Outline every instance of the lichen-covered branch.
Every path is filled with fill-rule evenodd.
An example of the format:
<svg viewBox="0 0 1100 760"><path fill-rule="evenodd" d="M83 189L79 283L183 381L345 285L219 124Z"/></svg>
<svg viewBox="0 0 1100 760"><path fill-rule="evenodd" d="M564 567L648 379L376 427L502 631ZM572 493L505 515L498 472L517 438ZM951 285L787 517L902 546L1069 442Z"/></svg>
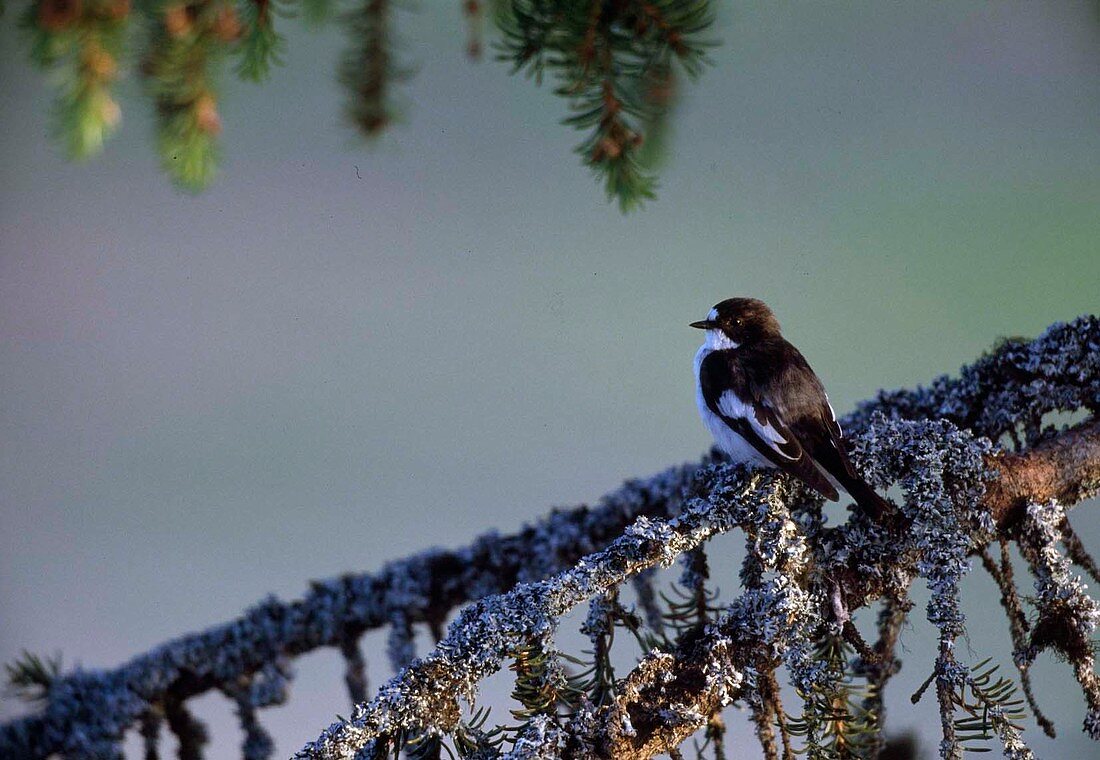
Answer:
<svg viewBox="0 0 1100 760"><path fill-rule="evenodd" d="M781 475L749 472L708 458L623 487L595 507L560 511L515 536L486 535L460 551L433 550L386 566L380 573L319 581L305 598L288 604L268 599L236 621L166 644L114 670L55 673L24 667L43 702L38 714L0 726L0 758L116 757L124 732L140 727L154 753L160 714L191 757L200 758L205 732L186 710L187 699L216 688L235 699L252 756L268 751L256 710L285 697L290 672L285 661L318 647L340 648L348 659L347 683L356 701L365 693L365 675L354 643L366 630L389 626L392 661L402 670L346 721L335 724L299 754L309 758L368 758L403 747L434 757L446 738L461 755L481 758L647 757L671 751L695 731L710 732L722 707L738 700L776 717L785 756L798 743L820 756L882 746L881 692L895 670L894 649L910 586L919 577L932 592L926 615L940 630L940 657L930 669L944 724L943 757L955 757L968 743L995 735L1010 756L1025 758L1009 682L960 661L953 642L966 631L958 591L970 554L1003 537L1018 543L1036 578L1036 618L1018 661L1028 663L1049 647L1069 660L1090 704L1085 728L1095 736L1100 720L1100 692L1088 643L1099 616L1071 567L1096 568L1065 519L1064 507L1096 490L1100 429L1093 418L1064 429L1042 428L1046 412L1094 412L1100 405L1100 319L1086 317L1053 327L1033 342L1009 341L952 379L940 378L930 388L882 394L845 421L859 468L876 486L901 485L898 517L880 525L857 513L835 528L824 520L820 501ZM649 652L621 681L568 679L552 639L563 613L595 598L590 634L610 647L612 626L624 625ZM468 717L461 701L474 704L479 682L511 661L536 656L539 670L523 667L527 708L518 727L503 732L485 724L484 712ZM749 546L739 597L715 608L706 595L703 548L708 537L735 529L743 531ZM691 608L664 610L651 587L650 570L691 551L683 582ZM876 645L852 635L851 615L881 598L889 601ZM417 661L411 647L413 625L437 631L462 604L464 608L434 649ZM772 680L780 667L805 702L801 718L788 720ZM639 588L640 614L622 607L615 593L629 579ZM1016 436L1020 450L1004 454L995 443Z"/></svg>
<svg viewBox="0 0 1100 760"><path fill-rule="evenodd" d="M435 549L387 565L375 574L349 575L313 583L309 594L288 604L270 597L234 621L166 643L111 671L77 671L54 679L43 695L41 713L0 726L0 759L24 760L62 753L73 757L94 756L95 747L116 747L126 730L138 724L152 705L175 705L258 672L279 656L294 657L322 647L343 648L347 637L389 625L396 612L406 616L414 624L437 625L460 605L557 572L616 537L638 516L660 516L675 511L682 491L698 464L675 466L646 480L630 481L595 505L555 511L540 522L510 536L489 532L464 548L451 551ZM359 679L355 668L349 688ZM202 744L198 738L186 745Z"/></svg>
<svg viewBox="0 0 1100 760"><path fill-rule="evenodd" d="M859 404L855 412L845 418L845 432L858 437L878 413L894 419L916 420L941 419L996 442L1013 433L1029 446L1038 443L1044 433L1043 417L1052 412L1100 412L1100 336L1095 315L1064 323L1055 323L1041 336L1031 341L1020 338L1001 339L994 348L972 364L962 368L957 378L942 374L926 387L879 392L873 400Z"/></svg>
<svg viewBox="0 0 1100 760"><path fill-rule="evenodd" d="M615 729L626 715L635 727L657 721L645 716L659 716L671 703L688 712L703 713L732 700L738 694L729 694L719 703L719 695L704 675L706 668L713 668L717 657L728 672L742 672L753 665L753 654L760 642L749 626L738 629L728 615L709 629L706 636L671 655L661 653L647 657L627 679L633 688L621 696L602 718L602 758L649 758L689 738L699 727L691 725L662 726L659 742L645 732L626 734ZM1073 620L1082 620L1086 625L1057 640L1077 646L1072 656L1090 661L1074 668L1079 677L1083 677L1091 708L1086 724L1091 734L1100 715L1095 699L1097 679L1091 670L1091 653L1082 645L1095 625L1097 613L1079 586L1074 586L1080 614ZM869 577L862 583L860 573L847 574L846 596L868 600L879 595L877 578ZM1042 460L1038 457L1006 461L989 455L987 461L1001 472L1012 472L1011 467L1034 467ZM887 633L881 650L891 656L897 628L893 612L887 609ZM1075 440L1086 434L1090 446L1100 445L1100 429L1089 423L1087 434L1075 429L1064 434ZM915 569L904 565L905 549L889 556L893 571L904 573ZM989 513L1004 503L995 491L978 508ZM1055 560L1062 585L1071 580L1065 562ZM1047 546L1056 538L1049 530L1043 538ZM1047 525L1056 524L1060 516L1056 515L1046 520ZM1052 444L1045 449L1054 452L1059 448Z"/></svg>
<svg viewBox="0 0 1100 760"><path fill-rule="evenodd" d="M760 474L749 477L742 471L730 479L723 468L703 471L693 486L707 495L690 498L679 515L667 520L639 519L604 550L588 555L574 567L547 580L521 584L508 593L483 599L465 609L433 652L409 666L382 688L379 697L358 709L350 721L334 724L322 737L299 755L304 757L353 759L367 743L397 732L433 728L448 732L454 729L461 715L458 697L474 698L479 681L500 669L508 654L532 640L551 640L559 619L578 605L623 583L632 575L659 564L670 565L682 553L696 547L711 536L729 529L787 495L790 483L778 483L773 476Z"/></svg>
<svg viewBox="0 0 1100 760"><path fill-rule="evenodd" d="M969 568L965 555L994 538L998 516L1006 511L1004 492L988 489L989 482L1018 468L1040 468L1050 459L1064 459L1065 444L1052 438L1027 456L1005 461L988 441L945 420L915 421L886 417L881 408L864 424L857 449L863 467L879 484L900 483L907 494L902 506L904 525L860 525L860 516L838 529L823 530L819 521L802 521L800 534L791 518L795 506L813 509L812 499L785 499L776 509L721 512L730 509L719 494L737 480L738 471L721 471L690 504L690 514L716 512L718 524L743 528L753 541L751 556L762 568L742 575L753 583L704 636L673 652L654 651L623 682L615 702L592 715L578 710L561 756L647 757L676 748L680 742L706 725L707 717L734 699L760 700L777 657L784 663L800 693L809 694L824 686L822 665L809 652L818 632L847 623L849 612L883 595L904 598L911 576L924 576L932 592L927 617L941 629L940 655L933 672L943 723L942 757L960 757L964 741L974 738L973 719L955 713L982 711L982 732L994 730L1008 752L1028 756L1005 709L1011 691L998 680L994 689L955 659L954 642L965 630L958 595L958 581ZM461 714L457 703L436 714L417 697L425 665L431 663L432 677L459 674L463 694L473 700L470 661L496 669L505 652L527 637L551 635L557 618L529 600L501 598L491 624L500 631L502 615L523 625L504 624L505 640L486 641L483 618L458 620L440 648L393 680L383 694L401 694L396 702L377 698L347 723L336 724L299 755L306 758L352 758L368 743L397 731L430 728L448 732ZM1091 673L1091 656L1076 648L1074 667L1091 703L1086 725L1092 733L1097 720ZM1002 409L1004 430L1034 426L1034 409ZM1074 364L1069 384L1080 383L1089 394L1086 405L1096 403L1097 376ZM1076 635L1088 635L1096 623L1084 601L1073 609ZM1090 423L1063 434L1078 444L1090 443L1096 431ZM1096 343L1096 320L1082 320L1075 327L1084 329L1086 347ZM596 554L579 564L574 573L598 568L605 558ZM572 587L570 571L556 577L553 587ZM1033 498L1042 494L1018 492L1012 498ZM652 557L635 553L643 569ZM1088 347L1084 359L1096 364ZM591 594L608 590L581 587ZM472 645L454 650L459 640Z"/></svg>

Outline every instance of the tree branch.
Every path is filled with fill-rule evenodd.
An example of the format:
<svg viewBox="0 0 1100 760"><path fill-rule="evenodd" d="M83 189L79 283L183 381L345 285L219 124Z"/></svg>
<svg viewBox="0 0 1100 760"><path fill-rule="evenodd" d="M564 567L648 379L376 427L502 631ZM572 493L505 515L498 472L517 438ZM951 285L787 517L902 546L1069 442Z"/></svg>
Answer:
<svg viewBox="0 0 1100 760"><path fill-rule="evenodd" d="M1049 439L1022 453L1015 454L1009 453L988 458L988 464L999 476L988 485L983 502L1001 529L1009 529L1019 522L1028 504L1056 501L1066 505L1076 504L1100 492L1100 418L1094 417Z"/></svg>
<svg viewBox="0 0 1100 760"><path fill-rule="evenodd" d="M467 546L454 550L433 549L386 565L377 573L350 575L313 582L309 594L289 603L270 597L235 620L167 642L112 670L73 672L53 680L39 713L0 725L0 760L30 760L61 752L80 758L88 745L112 746L120 742L124 731L139 723L151 705L182 702L255 674L279 656L295 657L323 647L343 647L346 637L390 625L396 612L411 622L439 626L455 608L489 595L505 592L520 583L540 580L571 566L578 559L610 542L638 517L660 517L677 511L683 490L701 464L691 463L672 467L649 478L629 481L603 498L598 505L554 510L549 516L511 536L488 532Z"/></svg>
<svg viewBox="0 0 1100 760"><path fill-rule="evenodd" d="M752 664L758 644L755 640L736 640L731 648L728 630L716 625L703 639L684 643L674 654L649 655L627 676L620 697L601 714L601 739L598 756L620 760L646 760L679 745L699 729L695 724L669 724L661 719L671 703L683 711L709 715L740 695L724 694L707 679L707 669L714 670L716 658L723 660L726 667L736 671ZM990 482L979 504L992 515L1001 531L1008 531L1021 520L1027 505L1055 500L1069 506L1095 495L1100 487L1100 419L1093 418L1058 434L1023 454L990 454L984 461L999 476ZM865 599L870 589L856 586L846 589L848 597ZM623 725L633 727L631 731L622 730Z"/></svg>
<svg viewBox="0 0 1100 760"><path fill-rule="evenodd" d="M286 677L277 663L320 647L338 647L373 627L425 624L437 631L455 608L473 600L434 651L387 683L373 702L358 705L352 721L336 724L304 752L309 757L351 757L377 740L397 743L402 731L453 731L461 719L455 696L468 694L516 648L549 638L565 610L693 547L711 535L740 527L750 539L756 580L705 632L683 636L672 651L654 652L624 681L615 701L599 711L578 710L568 732L548 718L530 722L511 753L553 737L577 748L572 756L644 757L701 727L722 706L760 687L759 677L781 659L797 685L813 687L812 636L881 596L904 601L911 579L924 575L942 608L929 609L943 635L962 622L953 598L969 541L989 542L996 526L1011 533L1019 521L1046 541L1065 526L1038 525L1031 500L1075 502L1100 487L1100 426L1094 418L1055 435L1039 430L1044 413L1100 409L1100 318L1083 317L1069 324L1056 324L1033 342L1009 341L964 370L958 379L940 378L927 388L883 393L843 421L855 447L854 460L877 486L900 482L907 497L901 508L910 523L905 530L871 523L857 514L838 528L826 528L812 516L821 504L785 478L719 465L709 458L627 484L594 507L561 511L511 537L489 533L462 550L434 550L388 565L378 574L348 576L315 583L309 595L288 604L269 598L237 620L164 644L111 671L75 671L45 683L41 712L0 726L0 759L33 760L57 754L75 758L117 756L124 733L151 715L206 692L258 678L248 709L263 706L260 692L284 689ZM1043 644L1071 625L1090 632L1091 602L1075 589L1075 608L1046 610ZM1067 575L1054 547L1039 548L1048 586ZM997 453L990 442L1015 433L1020 426L1030 450L1014 454Z"/></svg>

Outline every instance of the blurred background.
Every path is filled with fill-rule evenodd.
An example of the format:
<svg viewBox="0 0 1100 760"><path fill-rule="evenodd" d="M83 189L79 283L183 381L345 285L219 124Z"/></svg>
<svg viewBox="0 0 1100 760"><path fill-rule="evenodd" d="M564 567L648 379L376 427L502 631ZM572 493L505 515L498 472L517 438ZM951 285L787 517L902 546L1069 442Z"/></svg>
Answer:
<svg viewBox="0 0 1100 760"><path fill-rule="evenodd" d="M47 82L29 66L10 9L0 24L0 527L0 662L26 649L90 667L111 667L173 636L230 619L268 593L294 599L311 579L369 569L432 545L459 546L492 527L509 533L555 506L594 500L623 481L697 456L711 443L694 410L691 360L700 336L686 326L728 295L765 298L825 382L838 413L882 388L919 384L972 360L1002 335L1029 335L1100 306L1100 5L1093 2L719 3L713 67L681 93L656 202L624 218L570 151L580 136L559 125L564 103L493 61L467 62L459 3L425 3L398 16L402 49L419 71L404 89L406 120L371 151L343 120L335 67L347 41L337 28L309 31L286 21L286 64L262 87L223 77L224 168L215 185L198 197L177 192L159 172L139 81L122 83L124 124L103 157L84 165L66 163L50 136ZM260 716L285 757L348 709L337 652L300 658L290 702ZM933 694L914 709L907 698L932 667L932 641L920 590L888 702L892 732L915 730L932 758L938 737ZM1028 732L1040 757L1100 757L1080 730L1085 707L1068 667L1045 657L1035 672L1038 698L1061 730L1057 743ZM1007 629L991 581L975 572L967 586L973 662L993 654L1011 672ZM235 757L241 737L229 702L216 693L198 700L195 711L212 725L212 757ZM730 539L713 551L716 585L735 593L740 541ZM1074 512L1074 523L1092 551L1100 551L1100 513L1095 502ZM367 637L372 687L390 675L380 636ZM747 719L733 719L735 756L756 757ZM503 678L486 686L490 702L508 690ZM25 709L4 698L0 719Z"/></svg>

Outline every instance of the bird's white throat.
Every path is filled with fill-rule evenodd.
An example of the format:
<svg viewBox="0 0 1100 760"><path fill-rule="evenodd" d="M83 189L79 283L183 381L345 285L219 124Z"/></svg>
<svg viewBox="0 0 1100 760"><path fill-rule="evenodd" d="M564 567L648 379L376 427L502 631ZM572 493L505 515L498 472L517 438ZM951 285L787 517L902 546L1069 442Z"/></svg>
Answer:
<svg viewBox="0 0 1100 760"><path fill-rule="evenodd" d="M706 332L704 346L711 351L720 350L737 349L740 344L730 339L721 329L708 329Z"/></svg>

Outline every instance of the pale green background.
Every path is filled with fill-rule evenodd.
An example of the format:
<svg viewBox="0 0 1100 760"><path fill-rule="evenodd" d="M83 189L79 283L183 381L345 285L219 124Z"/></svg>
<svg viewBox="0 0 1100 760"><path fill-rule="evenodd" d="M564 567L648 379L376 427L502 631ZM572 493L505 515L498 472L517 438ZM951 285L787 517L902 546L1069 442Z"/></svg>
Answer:
<svg viewBox="0 0 1100 760"><path fill-rule="evenodd" d="M690 365L699 335L685 327L721 298L737 294L764 297L823 378L839 411L883 387L914 385L971 360L1003 334L1034 335L1049 323L1096 310L1100 300L1100 18L1096 2L893 3L723 3L713 68L684 93L657 202L626 219L609 205L569 149L580 137L557 125L564 104L493 62L466 63L459 3L424 2L417 13L400 12L401 48L420 71L405 91L407 122L374 151L364 151L339 116L343 98L332 74L345 40L334 30L308 34L289 21L288 64L261 88L228 81L223 108L225 171L212 190L195 198L176 193L158 172L138 81L124 83L124 126L103 157L83 167L63 162L48 135L48 95L12 29L16 7L0 25L0 661L28 648L92 666L111 666L170 637L228 619L271 591L291 599L313 578L366 569L433 544L459 546L490 527L509 531L559 505L594 499L622 481L698 455L710 442L694 410ZM290 704L262 716L286 756L347 708L335 652L302 658ZM1079 730L1084 705L1067 667L1045 659L1036 686L1065 738L1036 745L1046 758L1099 756ZM907 697L931 665L920 607L905 640L907 663L891 693L892 728L923 728L929 752L936 741L932 700L909 708ZM1008 664L1007 635L991 582L977 577L967 588L975 660L994 653ZM213 724L215 757L232 757L240 739L227 700L211 694L196 706ZM716 552L718 584L732 593L739 541L723 541ZM1085 508L1076 520L1093 551L1100 550L1100 518ZM370 637L373 685L388 675L379 636ZM738 738L733 757L759 754Z"/></svg>

